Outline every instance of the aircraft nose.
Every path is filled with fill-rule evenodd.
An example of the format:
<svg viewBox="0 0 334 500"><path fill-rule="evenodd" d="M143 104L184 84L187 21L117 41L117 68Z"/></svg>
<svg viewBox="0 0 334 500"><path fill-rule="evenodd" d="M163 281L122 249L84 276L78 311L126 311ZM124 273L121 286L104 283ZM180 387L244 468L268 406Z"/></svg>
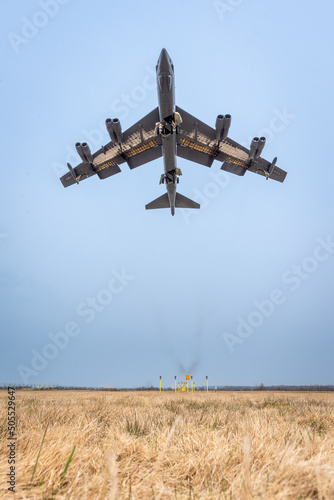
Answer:
<svg viewBox="0 0 334 500"><path fill-rule="evenodd" d="M164 47L161 51L158 62L158 66L159 72L169 72L170 68L170 59L167 51Z"/></svg>

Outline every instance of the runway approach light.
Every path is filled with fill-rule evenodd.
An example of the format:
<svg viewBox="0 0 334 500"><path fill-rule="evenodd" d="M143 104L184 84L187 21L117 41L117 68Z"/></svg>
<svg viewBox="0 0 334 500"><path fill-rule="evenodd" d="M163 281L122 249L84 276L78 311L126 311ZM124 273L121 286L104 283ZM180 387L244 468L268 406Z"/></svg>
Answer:
<svg viewBox="0 0 334 500"><path fill-rule="evenodd" d="M179 382L177 381L177 377L175 374L174 379L174 391L175 393L179 391L184 392L194 392L195 390L195 383L193 379L193 375L187 374L185 376L185 380ZM207 375L206 378L206 392L209 392L208 377ZM159 389L160 393L162 390L162 376L160 376L160 380ZM171 384L170 389L173 390L173 384ZM217 387L215 387L215 392L217 391ZM190 380L190 385L189 383Z"/></svg>
<svg viewBox="0 0 334 500"><path fill-rule="evenodd" d="M189 391L189 385L190 375L188 374L185 375L186 385L186 389L188 393Z"/></svg>

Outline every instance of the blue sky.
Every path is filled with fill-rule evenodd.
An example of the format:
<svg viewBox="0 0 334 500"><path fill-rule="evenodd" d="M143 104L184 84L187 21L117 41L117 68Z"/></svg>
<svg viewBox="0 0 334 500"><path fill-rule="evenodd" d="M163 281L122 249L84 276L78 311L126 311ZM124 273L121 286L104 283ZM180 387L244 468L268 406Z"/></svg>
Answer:
<svg viewBox="0 0 334 500"><path fill-rule="evenodd" d="M16 0L2 6L1 27L2 59L0 80L2 164L0 237L1 350L0 379L2 383L55 384L99 386L126 386L157 385L161 374L164 387L190 372L198 386L204 383L207 374L212 385L299 384L333 384L334 317L333 302L334 257L332 136L333 96L333 2L324 0L320 3L254 0L142 2L128 1L48 0L20 2ZM109 140L103 124L106 117L120 117L123 131L158 105L153 71L162 46L167 48L175 67L177 104L213 127L217 114L232 114L230 137L248 147L253 136L264 134L268 140L262 155L269 160L278 157L277 165L289 173L283 184L249 173L242 178L222 172L216 161L210 169L178 158L178 165L183 171L178 191L201 202L201 211L177 211L173 218L167 209L147 212L143 206L165 192L158 182L163 169L162 158L132 171L124 164L121 174L102 181L95 177L64 190L58 178L65 172L67 160L74 166L80 161L74 150L74 142L87 140L93 150Z"/></svg>

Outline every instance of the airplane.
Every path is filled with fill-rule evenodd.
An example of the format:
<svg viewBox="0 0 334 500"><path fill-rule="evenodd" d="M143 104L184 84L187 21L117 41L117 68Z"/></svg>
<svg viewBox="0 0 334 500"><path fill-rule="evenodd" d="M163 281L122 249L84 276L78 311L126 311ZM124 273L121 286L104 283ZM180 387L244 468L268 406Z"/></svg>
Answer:
<svg viewBox="0 0 334 500"><path fill-rule="evenodd" d="M240 176L250 171L280 182L284 181L287 173L276 166L277 158L270 162L260 157L266 141L265 137L254 137L249 150L228 137L231 121L231 114L218 115L214 129L174 104L175 102L175 84L173 63L166 49L162 48L156 67L158 98L159 106L128 129L123 132L118 118L107 118L105 122L111 141L93 154L86 142L75 145L82 162L74 168L68 163L69 172L60 178L64 187L70 186L96 174L101 180L121 172L119 165L126 162L131 170L163 156L164 172L160 178L160 184L164 184L167 192L144 207L148 210L163 208L170 208L173 217L175 213L175 207L199 209L199 204L177 192L177 186L182 171L177 167L176 156L180 157L208 167L216 160L222 162L221 169Z"/></svg>

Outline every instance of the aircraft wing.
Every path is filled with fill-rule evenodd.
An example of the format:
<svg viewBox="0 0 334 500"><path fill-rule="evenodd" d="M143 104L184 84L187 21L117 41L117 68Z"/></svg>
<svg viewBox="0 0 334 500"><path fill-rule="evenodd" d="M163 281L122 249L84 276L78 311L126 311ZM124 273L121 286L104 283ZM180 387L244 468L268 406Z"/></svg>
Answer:
<svg viewBox="0 0 334 500"><path fill-rule="evenodd" d="M93 154L92 155L93 162L82 162L72 169L69 165L70 171L61 177L62 184L66 187L79 182L96 174L101 180L121 172L121 170L118 165L127 162L128 166L132 169L158 158L162 156L161 138L156 133L156 123L159 122L159 111L157 107L127 130L123 132L121 143L111 141Z"/></svg>
<svg viewBox="0 0 334 500"><path fill-rule="evenodd" d="M216 136L216 130L185 111L176 105L176 111L180 113L183 122L179 126L178 142L177 147L177 155L181 157L205 166L211 167L214 160L223 162L221 169L225 170L240 176L244 175L247 170L251 171L278 181L283 182L287 173L270 162L260 157L251 160L249 157L250 150L237 143L228 137L224 140L217 143Z"/></svg>

